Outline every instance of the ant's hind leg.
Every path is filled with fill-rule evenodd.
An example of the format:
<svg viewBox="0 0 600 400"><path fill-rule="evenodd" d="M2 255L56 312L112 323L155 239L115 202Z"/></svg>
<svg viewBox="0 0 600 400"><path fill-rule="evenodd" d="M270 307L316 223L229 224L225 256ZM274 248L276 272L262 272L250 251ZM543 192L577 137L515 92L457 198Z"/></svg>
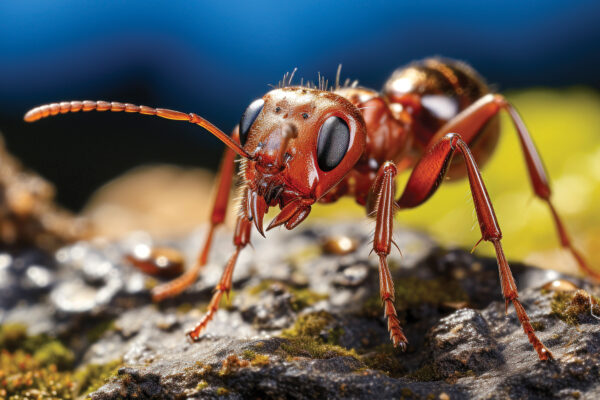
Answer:
<svg viewBox="0 0 600 400"><path fill-rule="evenodd" d="M600 272L596 271L589 266L583 257L574 246L561 219L551 201L551 191L548 176L538 151L525 125L517 111L501 94L488 94L474 103L444 125L434 136L428 145L429 149L436 145L445 135L451 132L458 132L466 143L470 146L478 139L486 123L503 109L509 113L517 132L525 160L532 187L536 196L546 202L550 210L562 246L570 252L576 261L580 269L586 274L600 281Z"/></svg>
<svg viewBox="0 0 600 400"><path fill-rule="evenodd" d="M458 134L447 134L435 145L428 152L418 163L414 169L403 193L397 203L400 208L411 208L423 203L434 193L442 182L449 164L457 150L461 152L465 161L473 200L482 235L481 240L491 241L494 246L498 264L502 291L506 304L507 309L510 301L514 305L518 318L530 342L538 354L540 360L553 359L552 354L536 336L528 316L518 298L518 291L508 263L504 254L501 243L502 234L490 199L475 160L468 146Z"/></svg>
<svg viewBox="0 0 600 400"><path fill-rule="evenodd" d="M199 340L199 336L211 320L218 309L221 299L224 293L229 294L232 286L232 279L233 273L238 256L241 251L249 242L252 223L246 216L239 216L237 220L233 241L235 248L235 252L230 258L224 270L221 278L216 287L206 313L194 329L188 332L188 336L195 341Z"/></svg>
<svg viewBox="0 0 600 400"><path fill-rule="evenodd" d="M393 226L393 219L396 206L394 201L395 195L395 178L397 174L396 166L391 162L387 162L380 167L377 176L372 188L372 193L378 197L374 209L376 221L376 225L373 243L373 250L379 257L380 296L384 306L384 314L387 319L390 338L394 346L399 346L405 351L407 342L399 322L394 304L395 296L395 291L393 282L387 262L387 257L391 251Z"/></svg>
<svg viewBox="0 0 600 400"><path fill-rule="evenodd" d="M574 246L566 229L561 219L551 201L551 191L548 178L541 158L525 125L516 109L511 105L502 97L497 94L497 101L503 102L503 106L509 113L517 130L528 170L532 186L536 195L547 203L550 210L560 239L561 245L569 251L575 259L581 271L599 281L600 281L600 273L589 266L584 258Z"/></svg>
<svg viewBox="0 0 600 400"><path fill-rule="evenodd" d="M218 186L212 209L210 225L204 245L194 265L181 276L173 280L160 285L156 287L152 290L152 297L154 301L161 301L167 298L176 296L182 292L195 282L200 271L206 264L212 243L213 235L215 230L225 219L235 166L234 162L235 158L235 152L229 148L226 148L220 167L219 180Z"/></svg>

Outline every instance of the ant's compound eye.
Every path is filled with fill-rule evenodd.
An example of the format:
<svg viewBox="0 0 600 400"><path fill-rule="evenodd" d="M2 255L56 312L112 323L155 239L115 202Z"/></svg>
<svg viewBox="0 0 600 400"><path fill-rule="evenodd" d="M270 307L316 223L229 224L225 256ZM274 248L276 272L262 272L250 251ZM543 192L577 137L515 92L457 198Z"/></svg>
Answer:
<svg viewBox="0 0 600 400"><path fill-rule="evenodd" d="M348 149L350 138L349 128L346 122L341 118L334 116L327 119L320 128L317 144L317 159L319 168L323 171L327 172L337 167L345 155Z"/></svg>
<svg viewBox="0 0 600 400"><path fill-rule="evenodd" d="M240 121L239 128L239 133L241 145L244 146L247 140L248 134L251 127L263 108L264 104L264 99L257 99L252 102L245 111L242 116Z"/></svg>

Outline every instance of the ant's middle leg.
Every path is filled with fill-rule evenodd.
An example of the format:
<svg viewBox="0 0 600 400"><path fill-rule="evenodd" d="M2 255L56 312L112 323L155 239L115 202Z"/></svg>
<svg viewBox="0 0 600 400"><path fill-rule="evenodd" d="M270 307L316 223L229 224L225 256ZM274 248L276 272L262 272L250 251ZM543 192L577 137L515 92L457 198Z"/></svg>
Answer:
<svg viewBox="0 0 600 400"><path fill-rule="evenodd" d="M600 273L591 268L584 258L574 246L561 219L551 201L551 190L547 173L541 158L532 138L518 112L501 94L488 94L471 105L445 124L433 137L428 146L429 150L436 145L445 135L451 132L458 132L466 143L471 147L473 143L479 139L485 125L490 119L498 114L500 110L507 110L512 120L519 138L532 187L536 196L543 200L549 207L560 240L561 246L567 249L575 259L580 269L586 274L600 281Z"/></svg>
<svg viewBox="0 0 600 400"><path fill-rule="evenodd" d="M456 151L460 151L465 161L474 204L482 235L481 240L491 241L494 246L499 269L501 286L507 309L509 302L513 303L519 320L530 342L533 346L541 360L553 359L552 354L536 336L528 316L518 298L518 291L508 263L504 254L501 243L502 234L490 199L475 160L467 145L458 134L446 134L437 144L433 146L414 168L404 191L397 203L400 208L411 208L423 203L434 193L442 182L449 164Z"/></svg>
<svg viewBox="0 0 600 400"><path fill-rule="evenodd" d="M152 297L154 301L161 301L166 298L173 297L179 294L195 282L200 271L206 264L212 243L214 231L225 219L235 166L234 160L236 155L234 151L229 148L226 148L221 164L219 174L217 191L214 200L211 216L210 225L204 245L194 265L181 276L173 280L160 285L156 287L152 290Z"/></svg>
<svg viewBox="0 0 600 400"><path fill-rule="evenodd" d="M394 304L395 296L395 291L393 282L387 261L387 257L390 253L393 242L392 238L393 226L393 219L396 209L395 200L395 178L397 174L397 169L394 163L388 161L381 166L372 188L372 194L377 196L373 211L374 211L376 220L376 225L373 243L373 250L379 257L380 296L384 306L384 314L387 319L390 338L394 346L399 346L404 350L406 349L407 341L399 322Z"/></svg>

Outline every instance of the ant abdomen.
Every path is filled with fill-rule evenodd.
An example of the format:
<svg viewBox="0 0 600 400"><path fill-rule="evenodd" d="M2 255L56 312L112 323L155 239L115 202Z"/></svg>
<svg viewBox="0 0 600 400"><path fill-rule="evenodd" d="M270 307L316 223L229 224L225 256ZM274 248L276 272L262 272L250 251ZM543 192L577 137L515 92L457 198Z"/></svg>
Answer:
<svg viewBox="0 0 600 400"><path fill-rule="evenodd" d="M440 129L449 121L476 101L491 92L484 80L475 70L465 63L456 60L437 58L427 58L397 69L385 83L382 94L389 103L390 108L396 119L409 120L413 136L413 147L419 151L423 151L440 139ZM471 150L480 168L485 163L495 148L499 135L499 118L495 115L479 129L478 139L471 144ZM464 165L460 160L454 160L448 171L448 176L452 178L464 177L466 173Z"/></svg>

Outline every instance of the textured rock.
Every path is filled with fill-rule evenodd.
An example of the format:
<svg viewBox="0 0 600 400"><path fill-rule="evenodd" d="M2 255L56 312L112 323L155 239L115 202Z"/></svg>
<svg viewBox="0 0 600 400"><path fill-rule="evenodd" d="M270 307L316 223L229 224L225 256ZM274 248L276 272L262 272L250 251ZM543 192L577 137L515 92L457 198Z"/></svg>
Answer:
<svg viewBox="0 0 600 400"><path fill-rule="evenodd" d="M441 377L448 378L458 373L472 372L481 373L496 367L502 363L502 357L495 339L491 334L490 329L487 322L478 311L471 309L461 309L440 320L428 333L429 345L432 351L433 361L436 370Z"/></svg>
<svg viewBox="0 0 600 400"><path fill-rule="evenodd" d="M119 242L83 242L58 250L55 261L26 261L17 271L7 267L11 278L6 280L26 302L9 297L2 305L0 322L24 321L35 330L65 337L75 351L80 365L123 362L116 376L91 395L95 399L140 398L446 398L598 398L600 394L600 321L592 316L584 294L557 296L553 285L540 287L562 275L517 264L512 265L523 303L540 336L557 358L553 363L539 362L511 307L505 317L495 260L478 258L462 250L444 251L423 235L400 229L394 235L404 255L395 252L389 257L397 293L396 305L410 346L405 354L391 347L379 298L377 258L369 255L370 227L363 222L309 225L292 232L280 230L253 239L254 249L243 251L234 275L234 289L230 303L224 302L198 343L190 343L184 335L200 318L232 248L229 232L218 234L210 261L197 283L178 298L157 306L150 303L149 288L158 282L122 260L139 246L170 246L179 249L189 261L194 259L205 233L201 230L179 240L156 242L141 232ZM48 272L47 285L31 286L23 274L34 265ZM332 250L328 240L341 234L354 240L355 251ZM599 289L577 279L565 277L576 286L596 294ZM33 260L23 255L13 255L11 260Z"/></svg>

